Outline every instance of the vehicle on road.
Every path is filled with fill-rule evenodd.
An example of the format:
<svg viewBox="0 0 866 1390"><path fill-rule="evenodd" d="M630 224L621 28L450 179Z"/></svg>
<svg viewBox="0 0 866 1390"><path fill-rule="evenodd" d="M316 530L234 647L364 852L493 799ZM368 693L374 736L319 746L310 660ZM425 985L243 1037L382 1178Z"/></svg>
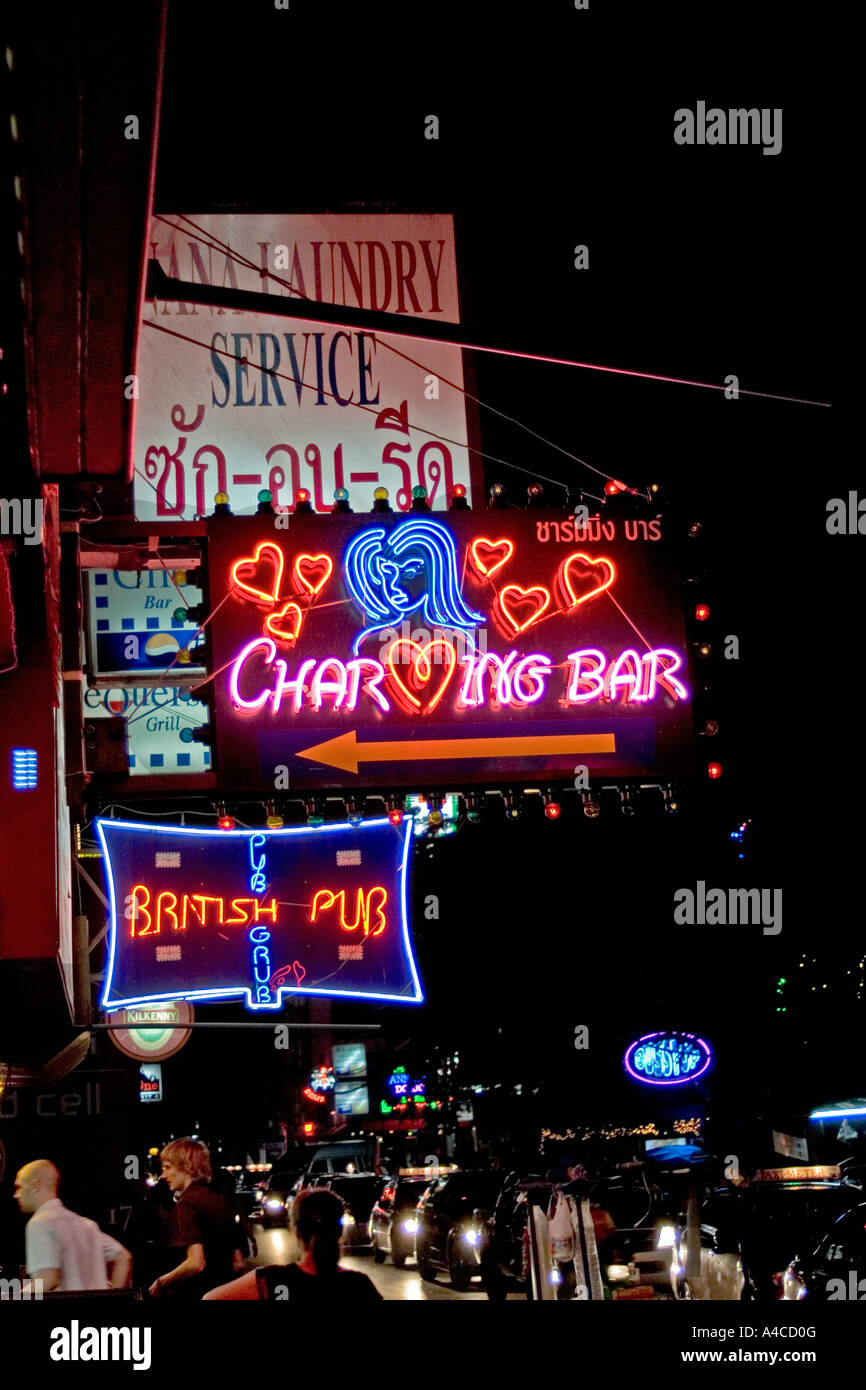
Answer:
<svg viewBox="0 0 866 1390"><path fill-rule="evenodd" d="M506 1176L502 1171L468 1171L462 1170L434 1180L424 1192L417 1206L418 1229L415 1234L415 1255L422 1280L434 1282L439 1271L448 1273L452 1287L460 1291L467 1290L473 1277L481 1274L481 1254L490 1218Z"/></svg>
<svg viewBox="0 0 866 1390"><path fill-rule="evenodd" d="M782 1274L782 1298L788 1301L837 1301L841 1300L860 1301L866 1299L866 1204L860 1202L835 1221L811 1254L793 1259Z"/></svg>
<svg viewBox="0 0 866 1390"><path fill-rule="evenodd" d="M860 1189L840 1181L838 1168L802 1168L803 1173L821 1175L798 1179L796 1168L763 1170L747 1186L718 1188L706 1196L700 1211L700 1271L688 1274L684 1227L678 1233L672 1268L673 1295L679 1299L771 1302L782 1298L782 1273L801 1255L814 1250L826 1230L862 1196Z"/></svg>
<svg viewBox="0 0 866 1390"><path fill-rule="evenodd" d="M399 1174L397 1178L388 1182L372 1209L370 1220L370 1236L375 1261L382 1264L390 1254L394 1267L401 1268L409 1257L414 1256L416 1234L418 1227L417 1204L430 1184L430 1177Z"/></svg>
<svg viewBox="0 0 866 1390"><path fill-rule="evenodd" d="M288 1227L294 1193L302 1174L295 1169L272 1174L260 1197L252 1219L260 1221L265 1228Z"/></svg>
<svg viewBox="0 0 866 1390"><path fill-rule="evenodd" d="M349 1250L370 1245L370 1222L372 1210L388 1181L387 1177L370 1173L341 1173L322 1178L318 1185L327 1188L340 1197L346 1208L343 1224L343 1246Z"/></svg>

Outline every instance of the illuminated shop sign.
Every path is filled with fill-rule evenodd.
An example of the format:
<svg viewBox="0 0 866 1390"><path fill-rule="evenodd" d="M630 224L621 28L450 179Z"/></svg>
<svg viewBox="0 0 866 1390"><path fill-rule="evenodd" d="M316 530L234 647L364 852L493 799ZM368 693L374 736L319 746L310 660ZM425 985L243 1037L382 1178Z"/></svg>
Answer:
<svg viewBox="0 0 866 1390"><path fill-rule="evenodd" d="M345 1082L337 1085L335 1093L335 1107L338 1115L367 1115L369 1111L369 1095L366 1083L359 1084Z"/></svg>
<svg viewBox="0 0 866 1390"><path fill-rule="evenodd" d="M402 1098L424 1096L426 1088L424 1079L416 1080L409 1075L404 1067L400 1066L394 1069L388 1079L387 1084L393 1096Z"/></svg>
<svg viewBox="0 0 866 1390"><path fill-rule="evenodd" d="M408 510L413 486L424 485L437 511L448 507L452 484L472 485L461 348L444 343L422 342L408 356L406 339L327 324L211 307L152 301L146 305L139 347L140 396L135 417L134 515L141 520L183 521L209 513L216 493L228 493L235 516L255 513L259 490L269 489L276 505L292 505L299 487L307 488L317 511L331 511L336 488L369 498L378 484L388 488L395 507ZM295 296L354 309L381 310L435 323L460 322L453 218L446 214L270 214L218 213L154 220L151 251L168 276L273 295Z"/></svg>
<svg viewBox="0 0 866 1390"><path fill-rule="evenodd" d="M400 784L487 780L529 773L568 777L577 763L588 765L591 775L674 774L688 769L693 742L679 582L666 560L660 521L577 522L558 514L514 510L506 512L317 517L309 514L252 519L212 518L209 528L212 623L217 744L221 782L235 789L294 787Z"/></svg>
<svg viewBox="0 0 866 1390"><path fill-rule="evenodd" d="M102 1008L108 1009L170 999L198 1000L240 998L251 1009L280 1010L286 995L308 994L414 1002L422 999L409 933L407 866L412 830L410 817L398 828L384 818L355 827L346 824L267 831L228 831L148 826L111 820L97 821L110 899L110 941Z"/></svg>
<svg viewBox="0 0 866 1390"><path fill-rule="evenodd" d="M334 1044L332 1048L333 1066L337 1082L364 1079L367 1073L366 1044L362 1043Z"/></svg>
<svg viewBox="0 0 866 1390"><path fill-rule="evenodd" d="M632 1043L626 1051L624 1062L626 1069L635 1080L654 1085L678 1085L694 1081L708 1070L711 1060L711 1049L707 1043L694 1035L685 1033L651 1033Z"/></svg>
<svg viewBox="0 0 866 1390"><path fill-rule="evenodd" d="M162 1068L159 1062L148 1062L140 1067L139 1078L139 1098L141 1102L148 1103L161 1102L163 1098Z"/></svg>
<svg viewBox="0 0 866 1390"><path fill-rule="evenodd" d="M157 676L169 667L176 677L203 673L204 639L198 632L198 624L174 615L201 603L201 590L192 583L181 582L168 569L138 571L92 570L87 571L88 609L88 650L91 673L94 678L118 677L133 685L136 676ZM189 656L178 662L178 653L189 648Z"/></svg>
<svg viewBox="0 0 866 1390"><path fill-rule="evenodd" d="M90 686L85 690L83 700L86 720L120 716L126 720L126 743L130 777L209 772L211 768L211 748L193 740L193 732L208 725L209 713L206 705L181 686L141 686Z"/></svg>
<svg viewBox="0 0 866 1390"><path fill-rule="evenodd" d="M318 1094L324 1094L333 1091L335 1084L334 1068L322 1065L316 1068L310 1073L309 1088Z"/></svg>
<svg viewBox="0 0 866 1390"><path fill-rule="evenodd" d="M401 1114L410 1110L420 1115L425 1109L435 1110L440 1108L440 1102L433 1100L428 1100L426 1094L426 1082L424 1078L417 1079L412 1077L403 1066L397 1066L387 1078L387 1086L391 1096L391 1102L380 1100L380 1113L387 1115L394 1113Z"/></svg>

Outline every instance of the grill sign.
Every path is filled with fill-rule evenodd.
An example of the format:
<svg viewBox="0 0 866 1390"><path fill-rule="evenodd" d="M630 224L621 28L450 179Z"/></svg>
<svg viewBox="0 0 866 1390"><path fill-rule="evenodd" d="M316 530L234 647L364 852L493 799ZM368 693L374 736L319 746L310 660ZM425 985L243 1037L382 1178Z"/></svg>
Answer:
<svg viewBox="0 0 866 1390"><path fill-rule="evenodd" d="M385 818L353 826L346 824L274 831L208 831L99 820L97 827L104 853L111 907L109 959L102 1008L109 1009L175 999L199 1000L241 998L249 1009L280 1010L285 995L308 994L419 1002L422 997L409 939L407 862L412 833L411 817L397 829Z"/></svg>
<svg viewBox="0 0 866 1390"><path fill-rule="evenodd" d="M710 1065L711 1053L708 1044L694 1035L681 1033L651 1033L631 1044L625 1055L625 1066L630 1075L640 1081L655 1085L676 1085L691 1082L704 1074Z"/></svg>
<svg viewBox="0 0 866 1390"><path fill-rule="evenodd" d="M578 522L561 514L512 510L485 513L336 515L290 514L249 519L216 517L209 524L210 603L218 761L221 784L236 791L397 784L489 781L524 774L572 777L575 764L586 764L592 775L678 774L689 769L692 729L679 583L667 559L659 521Z"/></svg>

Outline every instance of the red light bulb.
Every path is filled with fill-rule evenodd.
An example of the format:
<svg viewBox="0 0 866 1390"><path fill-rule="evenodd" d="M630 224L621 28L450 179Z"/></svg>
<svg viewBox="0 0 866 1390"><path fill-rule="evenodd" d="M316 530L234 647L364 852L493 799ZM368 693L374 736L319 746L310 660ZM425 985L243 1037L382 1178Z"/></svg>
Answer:
<svg viewBox="0 0 866 1390"><path fill-rule="evenodd" d="M710 609L708 605L704 604L697 604L695 611L695 616L697 620L703 621L708 619L710 615Z"/></svg>
<svg viewBox="0 0 866 1390"><path fill-rule="evenodd" d="M236 824L234 816L224 815L219 817L218 822L218 828L228 831L234 829Z"/></svg>
<svg viewBox="0 0 866 1390"><path fill-rule="evenodd" d="M402 810L396 809L389 812L388 819L393 826L399 826L402 822L404 814Z"/></svg>
<svg viewBox="0 0 866 1390"><path fill-rule="evenodd" d="M552 820L558 819L561 815L561 807L557 802L550 801L545 806L545 816Z"/></svg>
<svg viewBox="0 0 866 1390"><path fill-rule="evenodd" d="M458 497L466 497L466 487L462 484L456 484L453 489L453 496Z"/></svg>
<svg viewBox="0 0 866 1390"><path fill-rule="evenodd" d="M722 767L720 763L713 762L708 765L708 775L711 779L716 780L722 775Z"/></svg>
<svg viewBox="0 0 866 1390"><path fill-rule="evenodd" d="M296 501L309 502L310 494L307 489L299 488L296 494Z"/></svg>

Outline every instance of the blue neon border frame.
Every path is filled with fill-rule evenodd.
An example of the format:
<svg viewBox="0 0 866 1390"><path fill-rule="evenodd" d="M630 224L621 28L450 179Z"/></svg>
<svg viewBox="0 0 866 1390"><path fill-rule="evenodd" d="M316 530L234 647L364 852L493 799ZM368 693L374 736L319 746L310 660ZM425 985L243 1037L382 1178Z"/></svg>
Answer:
<svg viewBox="0 0 866 1390"><path fill-rule="evenodd" d="M629 1075L641 1084L657 1086L677 1086L688 1085L706 1074L710 1067L713 1059L712 1049L706 1041L696 1035L669 1030L652 1032L639 1038L630 1044L624 1056L624 1066ZM681 1037L695 1042L704 1053L704 1061L702 1067L691 1076L668 1080L660 1080L643 1076L632 1069L630 1060L636 1050L642 1043L655 1038L669 1038L671 1037Z"/></svg>
<svg viewBox="0 0 866 1390"><path fill-rule="evenodd" d="M109 999L114 972L118 923L116 893L111 855L102 826L159 834L183 834L204 838L247 837L258 834L268 837L329 834L337 830L350 830L359 835L367 827L373 828L391 824L386 816L354 827L348 821L317 827L294 827L277 830L215 830L178 826L149 826L141 823L99 818L95 823L102 849L110 900L109 961L99 1009L106 1011L175 999L190 1000L218 1000L241 999L250 1012L275 1011L283 1008L283 994L363 999L407 1004L424 1002L409 932L408 915L408 856L412 841L413 817L405 816L403 823L404 845L399 869L402 934L405 950L416 992L414 996L387 994L372 992L278 986L276 1003L268 1005L253 1005L251 988L184 991L117 999Z"/></svg>

